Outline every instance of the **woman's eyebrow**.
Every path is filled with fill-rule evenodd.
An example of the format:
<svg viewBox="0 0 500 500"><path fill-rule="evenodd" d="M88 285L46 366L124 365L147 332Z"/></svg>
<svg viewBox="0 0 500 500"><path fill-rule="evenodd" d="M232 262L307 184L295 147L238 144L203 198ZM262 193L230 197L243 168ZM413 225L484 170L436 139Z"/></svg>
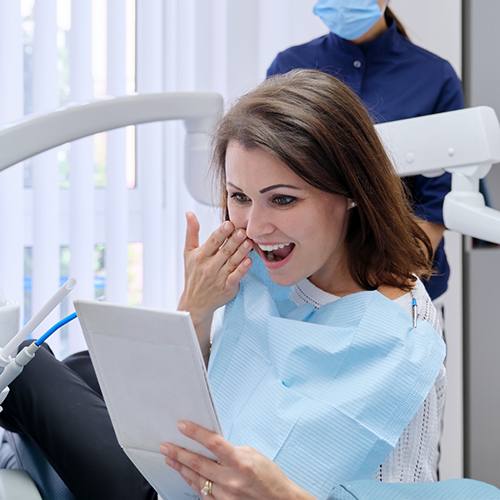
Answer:
<svg viewBox="0 0 500 500"><path fill-rule="evenodd" d="M288 188L293 189L300 190L300 188L296 186L281 184L276 184L278 185L273 185L265 188L259 191L262 194L275 189L280 188Z"/></svg>
<svg viewBox="0 0 500 500"><path fill-rule="evenodd" d="M300 188L295 186L283 184L276 184L278 185L274 185L264 188L258 192L262 194L263 194L274 189L281 188L289 188L293 189L300 190ZM230 182L226 184L236 190L240 191L244 191Z"/></svg>

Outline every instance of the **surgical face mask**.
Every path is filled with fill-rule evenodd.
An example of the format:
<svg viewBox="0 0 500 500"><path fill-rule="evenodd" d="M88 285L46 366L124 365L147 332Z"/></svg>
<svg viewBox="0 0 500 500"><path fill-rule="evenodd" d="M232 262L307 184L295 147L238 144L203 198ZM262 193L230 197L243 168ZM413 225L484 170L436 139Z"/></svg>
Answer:
<svg viewBox="0 0 500 500"><path fill-rule="evenodd" d="M368 31L382 16L388 1L386 1L382 10L378 5L377 0L318 0L313 9L314 14L318 15L330 30L330 31L344 39L350 40L354 40L358 38Z"/></svg>

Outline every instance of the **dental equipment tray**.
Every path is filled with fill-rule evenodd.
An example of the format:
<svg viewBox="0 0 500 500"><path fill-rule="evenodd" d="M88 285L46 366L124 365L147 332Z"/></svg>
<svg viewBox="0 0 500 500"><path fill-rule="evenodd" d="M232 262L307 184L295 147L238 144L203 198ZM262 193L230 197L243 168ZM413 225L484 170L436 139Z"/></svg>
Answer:
<svg viewBox="0 0 500 500"><path fill-rule="evenodd" d="M182 435L177 428L179 420L189 420L218 433L222 433L212 396L204 363L190 315L186 312L172 312L75 299L74 305L88 345L90 354L97 376L119 443L134 464L164 500L197 499L201 498L184 481L177 472L166 465L163 456L158 450L162 443L169 442L216 460L215 456L202 446Z"/></svg>

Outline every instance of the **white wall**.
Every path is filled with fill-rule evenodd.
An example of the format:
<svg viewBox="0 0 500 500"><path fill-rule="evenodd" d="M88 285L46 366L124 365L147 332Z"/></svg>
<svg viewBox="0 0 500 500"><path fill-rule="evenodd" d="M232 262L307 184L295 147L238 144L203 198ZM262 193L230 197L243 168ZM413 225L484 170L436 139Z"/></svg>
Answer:
<svg viewBox="0 0 500 500"><path fill-rule="evenodd" d="M462 57L462 9L460 0L418 0L390 0L390 6L406 28L410 38L414 43L448 60L452 65L459 76L461 75Z"/></svg>

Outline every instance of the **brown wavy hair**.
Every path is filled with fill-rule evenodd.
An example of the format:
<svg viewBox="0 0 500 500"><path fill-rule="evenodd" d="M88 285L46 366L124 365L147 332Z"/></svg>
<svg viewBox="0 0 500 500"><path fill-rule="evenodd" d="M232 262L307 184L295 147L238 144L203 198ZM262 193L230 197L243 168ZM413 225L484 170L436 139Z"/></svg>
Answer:
<svg viewBox="0 0 500 500"><path fill-rule="evenodd" d="M408 39L409 39L409 37L406 31L406 30L401 22L391 9L388 6L385 11L386 20L388 17L394 21L396 25L396 30L402 35Z"/></svg>
<svg viewBox="0 0 500 500"><path fill-rule="evenodd" d="M212 167L221 193L220 205L228 220L225 168L226 151L230 141L235 141L248 150L260 148L287 166L295 173L311 185L325 192L341 195L355 201L358 206L350 210L346 240L349 272L358 285L367 290L377 289L381 285L390 285L408 291L416 280L415 276L429 276L432 264L432 245L410 209L403 184L387 155L367 112L358 98L347 86L333 76L314 70L295 70L283 75L276 75L237 100L217 125L213 139Z"/></svg>

